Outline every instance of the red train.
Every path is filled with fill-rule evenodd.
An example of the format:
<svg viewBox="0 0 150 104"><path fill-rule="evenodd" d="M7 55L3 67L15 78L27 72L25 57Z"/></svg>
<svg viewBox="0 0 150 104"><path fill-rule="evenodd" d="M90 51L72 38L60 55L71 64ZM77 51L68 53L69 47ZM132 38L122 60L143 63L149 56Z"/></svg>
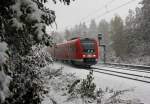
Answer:
<svg viewBox="0 0 150 104"><path fill-rule="evenodd" d="M54 59L58 60L67 61L68 61L76 65L82 65L90 67L92 65L96 64L98 60L99 56L100 52L99 54L98 41L96 39L84 38L75 38L77 39L73 39L68 41L64 43L58 44L55 46L50 48L49 51Z"/></svg>

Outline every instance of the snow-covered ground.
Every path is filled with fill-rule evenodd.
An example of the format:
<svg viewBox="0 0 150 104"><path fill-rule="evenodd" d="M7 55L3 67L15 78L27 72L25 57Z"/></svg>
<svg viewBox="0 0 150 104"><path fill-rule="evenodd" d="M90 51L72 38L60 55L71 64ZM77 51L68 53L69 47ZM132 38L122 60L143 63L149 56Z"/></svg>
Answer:
<svg viewBox="0 0 150 104"><path fill-rule="evenodd" d="M104 89L108 87L109 88L111 88L115 90L120 90L131 89L135 89L132 91L127 93L124 97L131 99L140 99L142 103L146 104L150 104L150 84L148 84L141 82L136 81L128 79L126 79L118 77L107 75L98 73L94 73L94 82L96 83L96 87L99 88L100 88ZM82 79L86 77L89 72L88 70L84 70L81 68L76 68L70 65L68 65L60 63L55 63L51 66L56 68L61 67L63 67L63 72L68 73L75 73L76 76ZM45 104L47 103L42 103Z"/></svg>
<svg viewBox="0 0 150 104"><path fill-rule="evenodd" d="M115 74L126 77L137 79L147 81L149 82L150 80L149 75L150 77L150 73L142 72L136 71L139 69L136 70L132 68L128 68L131 70L129 70L125 68L121 68L120 66L119 70L116 66L116 68L114 67L115 68L111 67L113 68L105 66L104 66L102 64L96 65L95 64L94 68L98 68L98 69L93 69L97 71L100 67L100 69L103 69L101 71L103 72L104 69L104 73L106 71L108 73ZM109 72L110 71L112 72Z"/></svg>
<svg viewBox="0 0 150 104"><path fill-rule="evenodd" d="M150 73L140 72L134 70L134 68L128 68L132 70L125 69L127 68L124 68L120 69L122 68L116 69L118 68L114 69L116 68L110 68L112 67L108 68L107 66L104 66L100 64L98 66L98 64L93 67L98 68L99 68L108 70L120 72L134 74L144 76L150 76Z"/></svg>

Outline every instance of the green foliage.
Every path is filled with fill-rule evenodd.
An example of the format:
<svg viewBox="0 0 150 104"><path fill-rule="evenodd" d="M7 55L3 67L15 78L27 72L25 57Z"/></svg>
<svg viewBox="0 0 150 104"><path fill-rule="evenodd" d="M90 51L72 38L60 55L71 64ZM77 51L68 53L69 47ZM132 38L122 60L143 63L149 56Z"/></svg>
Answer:
<svg viewBox="0 0 150 104"><path fill-rule="evenodd" d="M140 100L135 101L132 99L125 99L124 96L126 94L129 92L133 91L134 90L133 88L129 89L121 90L115 90L111 88L107 87L104 89L100 88L96 90L96 86L93 82L94 77L93 76L93 71L90 71L89 74L88 74L86 79L80 80L79 79L75 80L72 84L68 86L68 92L70 95L68 99L67 100L67 101L75 99L76 100L82 98L83 102L83 103L88 104L92 103L93 104L139 104ZM134 102L136 103L133 103Z"/></svg>
<svg viewBox="0 0 150 104"><path fill-rule="evenodd" d="M150 1L148 0L143 0L142 3L142 7L143 5L142 10L142 16L141 14L142 18L141 25L140 27L142 31L141 33L142 35L141 34L142 38L143 41L140 42L144 42L144 53L143 51L144 55L150 55L150 46L149 48L150 44L150 34L149 36L150 30L150 13L149 15L150 11Z"/></svg>
<svg viewBox="0 0 150 104"><path fill-rule="evenodd" d="M23 104L40 104L40 103L42 99L41 97L44 92L45 92L44 89L43 83L41 76L41 68L42 68L50 63L51 63L50 55L41 49L42 46L38 47L37 47L32 51L31 51L30 55L23 57L19 56L19 55L16 57L11 57L14 59L11 59L16 61L14 61L9 63L11 68L13 78L11 82L9 87L11 92L12 93L10 97L6 99L6 100L3 104Z"/></svg>
<svg viewBox="0 0 150 104"><path fill-rule="evenodd" d="M4 102L7 97L9 97L10 93L9 86L9 82L10 84L11 79L10 75L7 74L10 74L10 71L7 66L8 58L8 50L7 43L3 41L1 41L1 37L3 32L2 29L2 25L4 24L0 24L0 31L1 29L0 34L0 103Z"/></svg>
<svg viewBox="0 0 150 104"><path fill-rule="evenodd" d="M69 5L71 0L60 0L59 1L64 3L65 4ZM56 3L57 0L52 0ZM73 1L75 0L72 0Z"/></svg>
<svg viewBox="0 0 150 104"><path fill-rule="evenodd" d="M91 22L89 28L89 34L88 32L89 36L90 37L96 37L98 33L97 30L97 25L95 21L96 20L91 20Z"/></svg>
<svg viewBox="0 0 150 104"><path fill-rule="evenodd" d="M46 35L45 29L46 25L51 25L55 20L56 16L54 11L47 9L49 8L44 7L44 3L48 2L46 1L48 0L26 0L22 1L18 0L2 0L0 7L1 10L0 15L2 20L2 24L4 24L4 28L5 34L3 34L2 40L3 40L7 42L10 49L13 50L14 53L19 52L19 54L24 55L28 54L28 53L32 46L33 45L40 43L44 44L49 45L51 44L50 39L50 35L49 37L47 33ZM65 4L69 4L70 2L70 0L59 0ZM54 1L56 0L52 0Z"/></svg>
<svg viewBox="0 0 150 104"><path fill-rule="evenodd" d="M130 56L132 53L134 49L134 48L136 45L134 40L138 39L133 37L135 37L135 24L136 26L135 21L135 14L133 10L129 10L129 13L127 17L126 18L125 23L125 27L124 31L126 43L128 46L126 50L127 51L126 55L127 54Z"/></svg>
<svg viewBox="0 0 150 104"><path fill-rule="evenodd" d="M71 86L69 88L68 93L72 93L71 95L73 95L72 91L73 92L76 86L80 81L81 80L75 80Z"/></svg>
<svg viewBox="0 0 150 104"><path fill-rule="evenodd" d="M69 88L68 93L70 93L72 97L73 96L78 95L78 93L81 97L82 98L86 97L89 98L95 98L95 93L94 93L96 86L93 82L94 77L93 76L93 71L90 71L88 75L87 74L87 78L82 80L83 81L78 80L74 81L74 82ZM78 85L80 86L77 86Z"/></svg>
<svg viewBox="0 0 150 104"><path fill-rule="evenodd" d="M98 33L107 34L108 36L109 30L109 24L106 20L102 19L99 23L98 27L97 30L98 28Z"/></svg>
<svg viewBox="0 0 150 104"><path fill-rule="evenodd" d="M115 16L111 21L111 32L112 46L115 51L117 57L121 57L121 59L124 55L126 51L125 52L126 48L126 43L124 31L123 32L124 28L123 21L121 17L119 16Z"/></svg>
<svg viewBox="0 0 150 104"><path fill-rule="evenodd" d="M51 45L52 45L51 37L45 32L46 25L50 25L54 22L56 17L54 11L50 10L43 5L48 1L46 0L1 0L0 7L0 42L3 41L7 43L9 52L7 52L9 57L3 69L5 68L7 73L5 74L8 74L13 78L11 83L10 84L11 96L6 99L4 103L5 104L40 104L41 100L41 96L44 88L42 82L40 78L40 69L45 66L48 65L44 62L48 62L43 54L35 54L33 51L31 52L33 45L41 44L50 46ZM68 5L72 1L68 0L60 0L60 2L64 2L63 3ZM51 62L53 61L48 60Z"/></svg>
<svg viewBox="0 0 150 104"><path fill-rule="evenodd" d="M3 103L8 96L9 98L10 93L9 86L10 80L11 82L11 77L10 77L7 75L5 73L2 69L0 72L0 103Z"/></svg>
<svg viewBox="0 0 150 104"><path fill-rule="evenodd" d="M89 71L91 72L87 75L87 78L82 80L80 89L79 90L80 94L81 92L81 97L90 97L94 98L95 97L94 93L96 86L93 82L92 82L94 78L93 75L93 71Z"/></svg>
<svg viewBox="0 0 150 104"><path fill-rule="evenodd" d="M139 104L140 101L139 100L135 101L131 99L125 99L123 96L127 93L132 91L135 89L131 89L119 90L110 89L109 87L106 87L104 90L100 88L96 91L96 96L97 98L96 99L98 104L104 104L102 103L107 104Z"/></svg>

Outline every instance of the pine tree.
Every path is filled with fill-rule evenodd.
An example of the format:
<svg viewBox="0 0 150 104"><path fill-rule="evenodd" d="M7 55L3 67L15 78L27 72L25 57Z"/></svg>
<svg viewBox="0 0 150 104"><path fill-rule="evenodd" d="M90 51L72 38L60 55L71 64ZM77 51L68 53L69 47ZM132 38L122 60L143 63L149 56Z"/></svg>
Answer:
<svg viewBox="0 0 150 104"><path fill-rule="evenodd" d="M95 20L91 20L91 22L89 28L89 32L88 30L89 37L95 37L95 39L98 33L97 32L97 26Z"/></svg>
<svg viewBox="0 0 150 104"><path fill-rule="evenodd" d="M82 80L80 89L79 90L79 91L81 95L81 97L82 97L85 98L83 97L95 98L95 96L94 92L96 87L95 83L93 83L94 78L93 75L93 71L90 71L88 75L87 74L87 78Z"/></svg>
<svg viewBox="0 0 150 104"><path fill-rule="evenodd" d="M128 54L128 56L134 56L134 54L137 58L137 55L141 55L139 54L143 52L143 51L141 47L143 45L140 43L144 43L140 40L142 40L142 35L144 34L142 34L140 26L141 26L141 21L142 23L141 19L142 15L141 14L141 10L140 8L136 8L135 11L135 13L133 10L129 10L129 13L127 17L126 16L125 25L125 30L124 28L125 37L127 45L127 47L126 51Z"/></svg>
<svg viewBox="0 0 150 104"><path fill-rule="evenodd" d="M145 44L144 49L145 47L144 51L144 55L150 55L150 46L149 48L150 44L150 33L149 35L150 31L150 13L149 15L150 11L150 1L148 0L143 0L142 5L143 5L142 10L142 20L141 27L143 36L142 37Z"/></svg>
<svg viewBox="0 0 150 104"><path fill-rule="evenodd" d="M136 26L135 21L135 13L131 10L129 10L129 13L127 17L126 18L125 23L125 27L124 32L125 30L124 34L125 32L125 38L127 46L126 50L127 54L131 54L135 46L133 45L135 45L134 41L135 43L134 39L135 41L134 35L135 37L135 27L136 29L135 24Z"/></svg>
<svg viewBox="0 0 150 104"><path fill-rule="evenodd" d="M117 57L123 58L123 57L126 52L125 49L126 51L126 41L124 37L125 37L124 33L123 32L124 25L123 24L123 20L120 18L122 17L116 16L111 20L111 32L112 46L115 52Z"/></svg>
<svg viewBox="0 0 150 104"><path fill-rule="evenodd" d="M71 33L67 28L65 31L65 39L67 40L71 39Z"/></svg>
<svg viewBox="0 0 150 104"><path fill-rule="evenodd" d="M33 46L39 44L50 45L51 43L49 35L45 32L45 28L47 25L51 25L55 20L56 16L54 11L50 10L43 5L48 1L46 0L1 0L0 7L0 24L0 45L4 43L3 42L7 44L8 51L7 52L2 52L3 54L0 55L4 55L2 57L7 55L9 57L7 61L6 60L7 64L4 62L0 65L0 72L4 77L1 77L0 78L0 85L3 85L2 80L2 79L7 80L5 76L5 74L9 75L13 78L11 82L9 87L11 92L12 93L10 97L5 100L6 99L4 98L9 96L0 97L0 100L5 104L39 104L41 101L40 95L43 88L41 82L37 73L40 73L39 69L45 65L39 64L35 68L33 63L38 61L38 57L34 59L33 51L31 50ZM61 2L68 5L70 4L71 0L59 0ZM4 58L0 58L0 61L6 59ZM53 0L55 4L58 0ZM1 95L3 92L1 89L0 91ZM1 53L1 51L2 47L0 47L0 53ZM7 89L8 87L9 86L4 87ZM2 67L1 66L5 65L6 66Z"/></svg>
<svg viewBox="0 0 150 104"><path fill-rule="evenodd" d="M106 48L109 44L110 39L109 36L110 38L109 33L109 23L104 19L102 19L99 23L98 27L97 28L98 33L102 33L103 34L102 41L103 39L103 43L101 43L106 45Z"/></svg>

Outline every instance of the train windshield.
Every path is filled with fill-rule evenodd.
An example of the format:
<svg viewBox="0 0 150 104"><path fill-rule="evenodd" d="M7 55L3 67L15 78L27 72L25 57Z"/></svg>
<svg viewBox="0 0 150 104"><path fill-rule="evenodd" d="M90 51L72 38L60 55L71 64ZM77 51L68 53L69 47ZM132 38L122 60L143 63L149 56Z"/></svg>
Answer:
<svg viewBox="0 0 150 104"><path fill-rule="evenodd" d="M83 48L83 51L86 53L91 53L95 52L94 48L95 42L94 44L94 40L87 39L83 39L82 41L81 39L81 44Z"/></svg>

